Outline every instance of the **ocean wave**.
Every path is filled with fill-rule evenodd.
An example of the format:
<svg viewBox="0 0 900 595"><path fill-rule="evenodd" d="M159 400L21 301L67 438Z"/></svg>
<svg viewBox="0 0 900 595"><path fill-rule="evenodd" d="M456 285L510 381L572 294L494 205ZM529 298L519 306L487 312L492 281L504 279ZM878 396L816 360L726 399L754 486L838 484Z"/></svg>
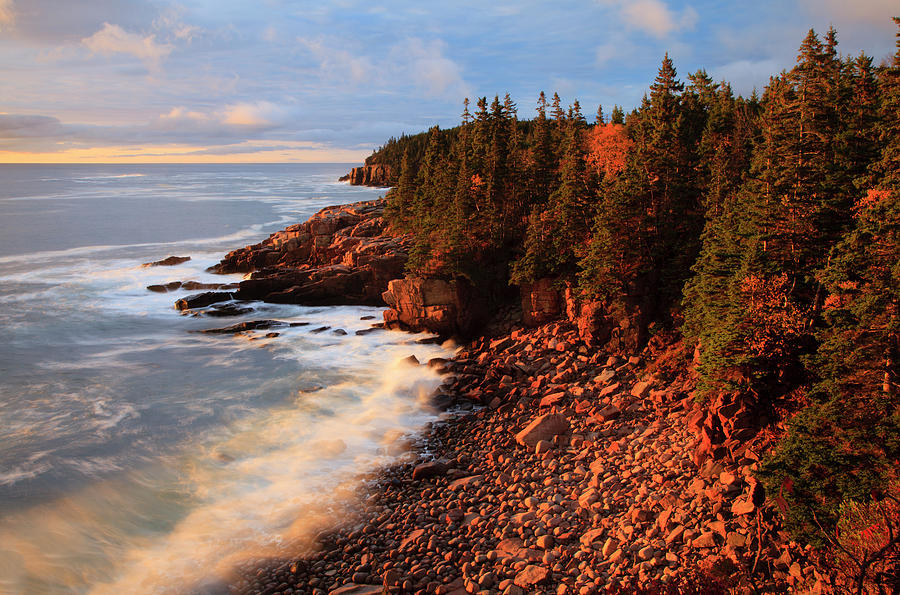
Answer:
<svg viewBox="0 0 900 595"><path fill-rule="evenodd" d="M74 181L92 181L108 179L134 178L139 177L145 177L147 174L139 173L126 173L124 174L110 174L106 175L84 176L70 178Z"/></svg>
<svg viewBox="0 0 900 595"><path fill-rule="evenodd" d="M244 241L248 239L259 235L267 224L256 224L242 230L227 235L208 238L190 239L167 242L156 242L129 244L101 245L84 246L62 250L41 251L0 257L0 264L16 264L25 262L34 263L32 262L54 261L63 258L89 256L95 254L112 251L139 248L157 248L178 246L187 249L192 246L200 246Z"/></svg>

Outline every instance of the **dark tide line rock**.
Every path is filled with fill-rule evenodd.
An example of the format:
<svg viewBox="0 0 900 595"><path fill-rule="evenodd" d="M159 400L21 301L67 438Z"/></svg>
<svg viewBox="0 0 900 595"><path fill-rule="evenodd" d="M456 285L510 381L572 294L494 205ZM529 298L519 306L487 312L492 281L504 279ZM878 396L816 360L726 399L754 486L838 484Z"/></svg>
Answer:
<svg viewBox="0 0 900 595"><path fill-rule="evenodd" d="M191 260L191 256L170 256L161 260L145 263L140 266L144 267L167 266L173 266L178 265Z"/></svg>
<svg viewBox="0 0 900 595"><path fill-rule="evenodd" d="M205 307L217 303L232 300L234 299L234 294L230 292L205 292L199 294L191 295L180 299L175 302L175 308L179 310L185 310Z"/></svg>
<svg viewBox="0 0 900 595"><path fill-rule="evenodd" d="M227 327L201 330L196 332L211 334L230 334L244 332L254 330L266 330L279 327L287 326L287 323L275 320L257 320L238 323Z"/></svg>

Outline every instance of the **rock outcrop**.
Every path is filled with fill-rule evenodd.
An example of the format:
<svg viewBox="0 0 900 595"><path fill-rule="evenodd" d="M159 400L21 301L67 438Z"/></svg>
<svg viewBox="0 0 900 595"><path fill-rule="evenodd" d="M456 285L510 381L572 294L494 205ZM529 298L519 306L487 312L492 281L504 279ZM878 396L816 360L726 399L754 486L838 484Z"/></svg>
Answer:
<svg viewBox="0 0 900 595"><path fill-rule="evenodd" d="M308 221L294 225L273 234L263 242L233 251L210 271L221 273L250 272L251 276L240 283L234 299L312 305L383 305L381 297L390 280L403 276L410 241L407 237L391 235L383 217L384 199L325 208L314 215Z"/></svg>
<svg viewBox="0 0 900 595"><path fill-rule="evenodd" d="M341 181L347 181L352 185L356 185L380 187L387 187L392 185L392 169L387 165L383 164L365 165L366 166L352 168L350 172L338 179Z"/></svg>
<svg viewBox="0 0 900 595"><path fill-rule="evenodd" d="M581 340L592 346L607 346L612 349L637 350L645 343L647 337L644 310L637 299L631 300L630 304L613 306L602 301L588 299L578 294L571 287L563 289L558 288L554 279L542 278L530 284L526 284L521 287L522 308L522 321L525 326L537 327L552 321L565 318L577 328Z"/></svg>
<svg viewBox="0 0 900 595"><path fill-rule="evenodd" d="M555 280L548 278L542 278L530 284L526 284L520 287L522 301L523 323L529 327L537 327L557 319L562 315L564 304L560 291L555 285Z"/></svg>
<svg viewBox="0 0 900 595"><path fill-rule="evenodd" d="M417 278L406 278L389 281L387 290L382 295L383 300L391 308L383 313L387 327L411 330L425 330L444 336L460 335L471 336L486 322L488 315L487 306L468 282L462 279L450 281L439 279Z"/></svg>

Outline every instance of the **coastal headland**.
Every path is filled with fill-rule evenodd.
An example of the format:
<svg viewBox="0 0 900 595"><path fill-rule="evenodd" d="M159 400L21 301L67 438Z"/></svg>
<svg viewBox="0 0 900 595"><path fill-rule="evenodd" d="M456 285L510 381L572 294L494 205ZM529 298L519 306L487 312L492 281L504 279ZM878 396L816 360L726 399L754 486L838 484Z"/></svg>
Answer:
<svg viewBox="0 0 900 595"><path fill-rule="evenodd" d="M393 233L384 220L384 200L331 207L256 244L230 252L214 270L249 274L235 289L202 293L180 300L175 306L186 311L258 300L302 304L387 304L383 326L455 336L463 346L453 359L419 364L436 367L445 377L432 402L446 417L425 429L410 457L360 488L360 508L355 517L318 536L318 553L287 560L257 560L238 569L229 587L235 593L435 593L528 593L681 592L782 592L828 588L834 577L817 567L812 550L791 541L780 525L775 498L767 497L753 473L767 444L754 403L725 398L701 404L693 398L697 380L695 355L675 334L662 330L648 338L635 333L627 316L613 317L544 281L526 287L520 299L488 315L478 298L454 280L403 278L409 238Z"/></svg>

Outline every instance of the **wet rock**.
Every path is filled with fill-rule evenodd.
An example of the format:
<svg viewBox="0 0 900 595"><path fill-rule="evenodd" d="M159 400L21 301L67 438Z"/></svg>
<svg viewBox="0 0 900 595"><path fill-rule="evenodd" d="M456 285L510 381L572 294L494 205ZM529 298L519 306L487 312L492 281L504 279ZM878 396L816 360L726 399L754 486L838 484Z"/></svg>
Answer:
<svg viewBox="0 0 900 595"><path fill-rule="evenodd" d="M412 476L414 480L420 480L445 475L449 468L445 461L431 461L430 462L422 463L414 467Z"/></svg>
<svg viewBox="0 0 900 595"><path fill-rule="evenodd" d="M203 292L205 293L196 294L177 300L175 304L176 309L183 310L201 308L217 303L227 301L234 299L233 293L229 292Z"/></svg>
<svg viewBox="0 0 900 595"><path fill-rule="evenodd" d="M167 266L173 266L178 265L191 260L191 256L170 256L161 260L145 263L140 266L144 267Z"/></svg>
<svg viewBox="0 0 900 595"><path fill-rule="evenodd" d="M182 287L182 283L180 281L176 281L163 285L150 285L145 288L151 292L160 293L165 293L169 292L174 291Z"/></svg>
<svg viewBox="0 0 900 595"><path fill-rule="evenodd" d="M216 317L231 317L242 316L253 311L254 308L242 306L232 303L226 304L216 304L211 309L204 312L205 316Z"/></svg>
<svg viewBox="0 0 900 595"><path fill-rule="evenodd" d="M286 326L286 323L275 320L257 320L238 323L227 327L201 330L200 333L217 334L231 334L255 330L263 330Z"/></svg>

